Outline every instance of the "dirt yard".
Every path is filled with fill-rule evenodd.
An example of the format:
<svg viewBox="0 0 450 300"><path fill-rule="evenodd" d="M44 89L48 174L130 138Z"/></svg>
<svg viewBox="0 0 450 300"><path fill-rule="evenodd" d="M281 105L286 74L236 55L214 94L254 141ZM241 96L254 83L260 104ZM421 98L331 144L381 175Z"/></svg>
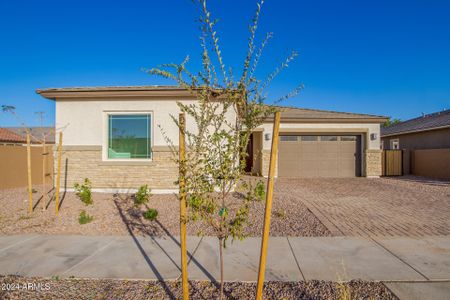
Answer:
<svg viewBox="0 0 450 300"><path fill-rule="evenodd" d="M78 279L56 279L28 278L9 276L0 276L0 284L13 284L32 283L41 284L42 290L24 290L0 291L0 299L136 299L182 299L181 283L173 281L141 281L112 280L104 279L100 280ZM263 299L303 299L308 300L317 299L348 299L343 295L348 295L352 299L366 299L393 300L398 298L393 294L381 283L358 281L341 284L323 281L308 281L304 282L268 282L264 284ZM256 283L226 282L224 288L225 299L255 299ZM217 284L207 281L190 281L190 299L218 299L218 294Z"/></svg>
<svg viewBox="0 0 450 300"><path fill-rule="evenodd" d="M159 214L156 221L149 221L143 218L142 213L146 208L139 209L134 207L131 195L115 194L93 193L94 205L86 206L72 193L62 194L63 198L59 215L55 216L55 206L53 201L46 201L46 211L42 210L42 201L37 202L41 195L39 190L34 195L35 210L30 217L27 212L27 194L25 188L0 190L0 234L38 233L43 234L70 234L93 235L126 235L132 232L137 235L179 235L179 204L175 195L152 195L147 207L157 209ZM271 236L329 236L330 232L295 196L287 194L281 197L276 197L274 201L271 231ZM248 236L260 236L262 230L264 210L264 202L254 204L251 210L250 222L247 232ZM188 234L195 235L201 230L205 236L212 233L203 227L198 223L188 224ZM78 221L79 214L83 209L94 218L91 223L80 225Z"/></svg>

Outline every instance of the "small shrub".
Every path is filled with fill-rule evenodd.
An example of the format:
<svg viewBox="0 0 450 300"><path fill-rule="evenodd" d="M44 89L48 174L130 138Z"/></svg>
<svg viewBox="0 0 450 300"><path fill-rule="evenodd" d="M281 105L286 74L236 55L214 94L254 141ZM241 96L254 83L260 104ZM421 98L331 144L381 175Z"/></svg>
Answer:
<svg viewBox="0 0 450 300"><path fill-rule="evenodd" d="M149 209L143 213L144 218L151 221L157 220L156 219L158 215L158 211L155 209Z"/></svg>
<svg viewBox="0 0 450 300"><path fill-rule="evenodd" d="M79 183L75 183L74 187L76 194L85 205L89 205L93 204L93 202L91 190L91 183L89 179L85 177L84 183L80 185Z"/></svg>
<svg viewBox="0 0 450 300"><path fill-rule="evenodd" d="M254 189L254 193L256 198L261 201L264 200L266 195L265 186L264 182L261 180L259 180L256 185Z"/></svg>
<svg viewBox="0 0 450 300"><path fill-rule="evenodd" d="M150 195L151 197L150 190L147 185L144 185L140 187L139 188L135 195L134 200L135 206L139 206L143 204L148 203L149 199Z"/></svg>
<svg viewBox="0 0 450 300"><path fill-rule="evenodd" d="M277 218L284 219L286 218L286 211L283 209L279 209L275 211L274 210L274 214Z"/></svg>
<svg viewBox="0 0 450 300"><path fill-rule="evenodd" d="M34 216L31 215L22 215L17 219L19 220L17 221L30 219Z"/></svg>
<svg viewBox="0 0 450 300"><path fill-rule="evenodd" d="M82 210L79 216L79 218L78 220L81 225L89 223L93 220L93 217L86 213L87 212L83 210L83 212Z"/></svg>

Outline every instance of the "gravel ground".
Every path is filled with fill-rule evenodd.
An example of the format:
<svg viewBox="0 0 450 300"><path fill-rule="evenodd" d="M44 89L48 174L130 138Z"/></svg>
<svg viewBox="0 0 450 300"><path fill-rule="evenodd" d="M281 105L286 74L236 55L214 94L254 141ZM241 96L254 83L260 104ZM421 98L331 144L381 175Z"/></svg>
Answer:
<svg viewBox="0 0 450 300"><path fill-rule="evenodd" d="M130 195L121 194L117 195L101 193L93 193L94 205L86 206L72 193L65 193L62 203L59 216L55 215L54 201L47 201L47 211L42 211L42 201L38 202L40 195L40 187L35 187L34 200L35 209L31 217L27 213L27 197L26 188L8 189L0 190L0 234L38 233L43 234L70 234L93 235L127 235L131 231L137 235L179 235L179 204L175 195L152 195L147 207L158 209L158 219L152 222L146 220L141 216L146 207L138 209L133 206L133 201ZM271 236L331 236L330 232L298 198L288 193L281 193L274 197L271 231ZM250 236L260 236L262 231L264 210L264 201L252 205L249 225L246 233ZM201 230L204 235L211 235L210 231L199 223L189 223L188 228L188 234L195 235ZM83 225L78 224L78 216L83 209L95 219L90 223ZM236 204L237 198L232 198L231 202Z"/></svg>
<svg viewBox="0 0 450 300"><path fill-rule="evenodd" d="M156 281L133 281L100 279L102 280L82 279L57 279L27 278L11 276L0 276L0 284L10 291L0 290L0 299L118 299L181 299L181 283L177 281L160 282ZM321 281L308 281L306 282L267 282L264 287L264 299L398 299L381 283L354 281L343 284ZM256 283L228 282L225 285L225 299L255 299ZM207 281L190 281L190 299L211 299L218 298L218 290L215 284ZM41 289L22 289L23 285L29 283L34 283L36 288L39 284ZM343 297L346 292L351 297Z"/></svg>

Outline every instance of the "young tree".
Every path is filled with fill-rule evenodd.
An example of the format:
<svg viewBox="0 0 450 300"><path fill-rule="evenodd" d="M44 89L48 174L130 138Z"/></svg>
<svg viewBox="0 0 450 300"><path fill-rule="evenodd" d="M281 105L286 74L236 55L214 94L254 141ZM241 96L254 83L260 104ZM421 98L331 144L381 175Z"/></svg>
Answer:
<svg viewBox="0 0 450 300"><path fill-rule="evenodd" d="M258 201L261 197L260 188L256 188L250 183L243 180L242 175L245 167L246 149L251 134L265 119L273 114L278 108L274 106L265 105L267 86L298 54L294 51L264 80L258 80L255 76L255 71L267 42L272 38L272 33L267 34L258 48L255 44L256 33L263 0L258 2L256 12L249 27L250 33L247 51L241 75L237 81L224 62L215 27L217 20L213 18L207 7L207 0L196 0L201 9L200 24L202 55L202 70L197 73L190 72L186 66L190 58L188 57L180 64L167 64L146 71L151 74L174 80L181 87L191 92L198 100L196 104L186 104L178 102L179 109L195 122L195 129L185 131L188 149L186 161L179 161L177 151L170 139L166 138L173 151L174 159L180 168L184 168L186 173L186 186L189 220L203 222L213 231L219 242L220 266L220 298L223 298L223 250L228 239L244 239L251 201ZM245 196L231 201L232 193L238 185ZM281 101L297 94L303 86L299 86L276 102ZM173 122L180 127L176 116L172 116Z"/></svg>

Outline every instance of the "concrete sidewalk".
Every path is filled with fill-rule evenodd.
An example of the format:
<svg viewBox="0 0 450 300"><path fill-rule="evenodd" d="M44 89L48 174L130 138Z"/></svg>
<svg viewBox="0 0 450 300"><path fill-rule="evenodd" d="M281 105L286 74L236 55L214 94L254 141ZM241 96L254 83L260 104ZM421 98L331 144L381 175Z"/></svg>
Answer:
<svg viewBox="0 0 450 300"><path fill-rule="evenodd" d="M450 237L402 238L378 238L374 240L354 237L298 237L294 238L272 237L270 241L266 275L266 280L287 281L310 280L346 280L357 279L381 281L404 281L411 282L450 281ZM177 279L180 275L180 258L178 237L169 237L93 236L37 235L18 235L14 236L0 236L0 274L49 277L53 276L68 277L146 279ZM261 238L249 238L241 242L229 243L225 251L225 279L229 281L256 281ZM188 237L189 265L189 279L210 280L219 278L218 241L212 237Z"/></svg>

